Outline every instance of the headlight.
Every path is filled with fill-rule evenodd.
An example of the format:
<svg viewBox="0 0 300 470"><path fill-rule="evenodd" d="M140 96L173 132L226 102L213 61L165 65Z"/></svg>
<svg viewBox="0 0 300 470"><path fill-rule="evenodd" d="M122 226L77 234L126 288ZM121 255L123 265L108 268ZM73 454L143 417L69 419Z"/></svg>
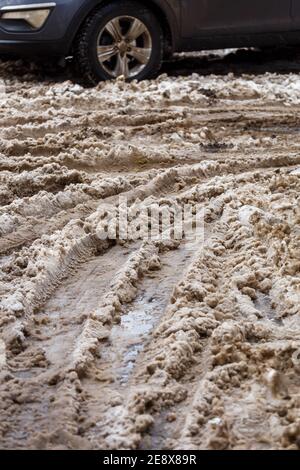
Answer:
<svg viewBox="0 0 300 470"><path fill-rule="evenodd" d="M32 28L36 29L40 29L45 23L50 13L51 9L57 5L54 3L41 4L23 5L8 6L1 8L0 12L1 16L0 15L1 20L22 20L27 22Z"/></svg>

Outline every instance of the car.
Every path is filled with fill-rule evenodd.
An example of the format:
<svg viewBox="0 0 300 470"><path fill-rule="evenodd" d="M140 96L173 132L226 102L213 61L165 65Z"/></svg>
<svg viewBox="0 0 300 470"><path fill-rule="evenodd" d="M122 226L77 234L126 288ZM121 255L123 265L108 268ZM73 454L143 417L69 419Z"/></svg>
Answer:
<svg viewBox="0 0 300 470"><path fill-rule="evenodd" d="M254 47L268 47L300 44L300 0L107 0L0 0L0 55L10 54L19 56L72 57L77 64L80 72L87 81L93 83L122 76L128 80L136 79L140 80L154 77L159 71L163 60L171 56L173 52L195 51L225 48Z"/></svg>

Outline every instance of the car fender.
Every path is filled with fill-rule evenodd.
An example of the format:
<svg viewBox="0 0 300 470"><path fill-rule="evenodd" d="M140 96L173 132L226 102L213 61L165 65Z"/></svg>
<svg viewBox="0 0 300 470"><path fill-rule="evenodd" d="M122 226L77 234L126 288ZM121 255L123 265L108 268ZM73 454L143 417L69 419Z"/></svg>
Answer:
<svg viewBox="0 0 300 470"><path fill-rule="evenodd" d="M160 10L162 11L169 26L171 34L172 48L175 50L179 40L179 25L178 19L180 16L180 0L135 0L149 6L153 10L158 12ZM107 4L107 0L87 0L83 3L82 0L76 0L78 7L68 27L64 40L68 51L70 52L73 42L82 24L92 11L99 6Z"/></svg>

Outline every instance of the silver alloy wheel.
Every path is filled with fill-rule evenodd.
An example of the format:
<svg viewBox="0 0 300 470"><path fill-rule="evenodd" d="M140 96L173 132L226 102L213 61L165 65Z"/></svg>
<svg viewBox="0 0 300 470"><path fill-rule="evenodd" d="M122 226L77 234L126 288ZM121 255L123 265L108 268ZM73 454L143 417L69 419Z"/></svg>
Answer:
<svg viewBox="0 0 300 470"><path fill-rule="evenodd" d="M141 72L148 64L152 53L152 41L150 33L148 29L142 21L131 16L119 16L109 21L101 31L98 37L97 44L97 53L99 62L105 71L113 78L123 75L126 78L133 78Z"/></svg>

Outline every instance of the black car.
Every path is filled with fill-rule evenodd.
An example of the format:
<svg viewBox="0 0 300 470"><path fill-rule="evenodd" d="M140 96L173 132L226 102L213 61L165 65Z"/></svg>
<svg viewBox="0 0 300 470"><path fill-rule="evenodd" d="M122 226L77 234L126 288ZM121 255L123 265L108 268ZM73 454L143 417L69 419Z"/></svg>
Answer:
<svg viewBox="0 0 300 470"><path fill-rule="evenodd" d="M0 54L28 55L33 56L72 56L76 61L82 74L91 82L123 76L129 79L141 79L153 77L159 70L163 59L175 52L234 47L293 45L300 44L300 0L107 0L57 0L53 1L33 0L0 0Z"/></svg>

